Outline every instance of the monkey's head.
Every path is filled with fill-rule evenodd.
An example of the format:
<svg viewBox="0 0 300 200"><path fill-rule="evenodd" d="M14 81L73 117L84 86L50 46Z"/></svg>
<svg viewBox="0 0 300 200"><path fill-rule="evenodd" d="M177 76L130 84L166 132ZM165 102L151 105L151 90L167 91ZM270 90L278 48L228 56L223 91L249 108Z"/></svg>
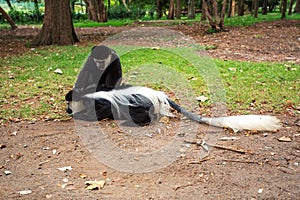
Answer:
<svg viewBox="0 0 300 200"><path fill-rule="evenodd" d="M112 55L116 53L115 52L107 46L102 45L100 46L94 46L92 49L91 55L90 56L93 60L93 61L98 69L101 70L105 70L108 65L113 61L112 59Z"/></svg>

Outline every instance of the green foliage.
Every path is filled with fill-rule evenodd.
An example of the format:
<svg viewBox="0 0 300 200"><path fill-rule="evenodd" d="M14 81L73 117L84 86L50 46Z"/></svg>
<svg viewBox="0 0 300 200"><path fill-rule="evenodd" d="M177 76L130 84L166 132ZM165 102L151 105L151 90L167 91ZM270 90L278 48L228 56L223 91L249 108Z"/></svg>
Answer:
<svg viewBox="0 0 300 200"><path fill-rule="evenodd" d="M108 18L111 19L134 19L134 20L142 18L146 15L146 11L137 7L131 7L128 9L126 8L122 5L117 5L119 6L114 6L109 9L108 12Z"/></svg>
<svg viewBox="0 0 300 200"><path fill-rule="evenodd" d="M40 12L36 10L31 10L26 12L13 9L14 10L10 10L8 13L10 16L16 23L23 24L41 23L43 20L43 14Z"/></svg>
<svg viewBox="0 0 300 200"><path fill-rule="evenodd" d="M225 26L249 26L259 22L267 21L271 21L280 20L281 16L281 14L279 13L269 13L266 15L258 15L258 18L255 18L251 15L238 16L229 18L225 18L225 23L224 21ZM293 13L295 14L291 15L287 15L287 19L293 19L300 20L300 14Z"/></svg>

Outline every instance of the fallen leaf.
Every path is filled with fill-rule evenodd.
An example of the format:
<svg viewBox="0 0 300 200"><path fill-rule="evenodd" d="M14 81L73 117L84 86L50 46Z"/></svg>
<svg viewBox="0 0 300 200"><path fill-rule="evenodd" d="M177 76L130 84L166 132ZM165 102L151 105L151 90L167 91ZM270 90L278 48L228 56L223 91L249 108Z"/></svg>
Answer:
<svg viewBox="0 0 300 200"><path fill-rule="evenodd" d="M208 97L201 95L203 96L200 96L196 97L196 100L199 101L204 102L208 100Z"/></svg>
<svg viewBox="0 0 300 200"><path fill-rule="evenodd" d="M57 68L54 72L54 73L62 75L60 74L63 74L63 71L61 69Z"/></svg>
<svg viewBox="0 0 300 200"><path fill-rule="evenodd" d="M291 142L292 140L292 139L286 136L283 136L279 138L278 141L283 142Z"/></svg>
<svg viewBox="0 0 300 200"><path fill-rule="evenodd" d="M98 190L103 188L105 184L105 180L101 180L99 181L87 181L86 180L85 185L87 185L86 189L91 190Z"/></svg>
<svg viewBox="0 0 300 200"><path fill-rule="evenodd" d="M169 124L170 121L168 117L164 116L160 118L159 122L165 124Z"/></svg>
<svg viewBox="0 0 300 200"><path fill-rule="evenodd" d="M236 71L238 69L234 68L228 68L229 71Z"/></svg>
<svg viewBox="0 0 300 200"><path fill-rule="evenodd" d="M4 173L5 175L9 175L13 172L11 172L7 170L5 170Z"/></svg>
<svg viewBox="0 0 300 200"><path fill-rule="evenodd" d="M157 46L155 47L150 48L153 50L160 50L160 47Z"/></svg>
<svg viewBox="0 0 300 200"><path fill-rule="evenodd" d="M24 195L31 194L33 192L30 190L22 190L24 191L19 191L19 194Z"/></svg>
<svg viewBox="0 0 300 200"><path fill-rule="evenodd" d="M87 178L87 175L85 174L80 173L79 176L79 177L83 179Z"/></svg>
<svg viewBox="0 0 300 200"><path fill-rule="evenodd" d="M65 171L72 170L72 167L70 166L65 166L67 167L56 168L61 171Z"/></svg>

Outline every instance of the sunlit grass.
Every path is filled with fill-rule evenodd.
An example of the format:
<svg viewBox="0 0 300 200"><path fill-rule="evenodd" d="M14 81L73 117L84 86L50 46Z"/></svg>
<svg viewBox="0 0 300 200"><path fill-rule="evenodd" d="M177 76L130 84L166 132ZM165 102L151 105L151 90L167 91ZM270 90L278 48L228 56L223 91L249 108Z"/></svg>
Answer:
<svg viewBox="0 0 300 200"><path fill-rule="evenodd" d="M0 70L1 91L0 104L1 120L4 121L15 118L20 118L29 120L42 118L57 119L64 119L69 117L65 113L65 106L64 95L71 89L82 66L90 51L91 46L84 47L78 46L70 46L60 47L53 46L40 49L35 49L30 52L23 55L2 59L0 63ZM213 60L219 70L226 94L226 102L228 110L235 113L284 112L285 107L287 100L291 101L294 105L300 105L300 75L299 77L300 66L289 63L262 63L244 62ZM124 74L133 71L141 66L148 67L150 74L146 74L147 79L142 79L140 83L144 85L158 89L166 89L156 84L152 84L149 80L154 79L160 72L155 73L151 73L151 66L161 70L161 73L169 70L181 76L183 81L186 81L195 91L195 95L203 95L210 98L205 82L195 67L186 59L167 51L162 50L142 49L122 55L121 58ZM212 102L209 100L200 104L203 109L209 110ZM53 72L58 68L64 71L62 75Z"/></svg>

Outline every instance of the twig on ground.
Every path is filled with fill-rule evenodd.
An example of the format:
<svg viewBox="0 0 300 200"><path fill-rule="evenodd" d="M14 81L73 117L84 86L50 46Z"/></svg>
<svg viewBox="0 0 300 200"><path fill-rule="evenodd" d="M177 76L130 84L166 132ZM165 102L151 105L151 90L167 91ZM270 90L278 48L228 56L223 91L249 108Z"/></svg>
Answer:
<svg viewBox="0 0 300 200"><path fill-rule="evenodd" d="M253 151L249 150L240 149L240 148L229 147L218 145L213 145L205 143L209 146L225 150L227 150L239 153L246 154L246 153L249 154L254 154ZM185 140L184 142L191 144L196 144L198 146L202 146L202 143L201 142L193 141L189 141Z"/></svg>
<svg viewBox="0 0 300 200"><path fill-rule="evenodd" d="M242 160L228 159L222 159L223 162L235 162L242 163L253 164L257 164L261 165L263 163L261 162L250 160Z"/></svg>
<svg viewBox="0 0 300 200"><path fill-rule="evenodd" d="M227 147L219 145L210 145L210 146L221 149L226 150L227 150L239 153L246 154L246 153L249 154L254 154L253 151L249 150L239 149L241 148Z"/></svg>
<svg viewBox="0 0 300 200"><path fill-rule="evenodd" d="M209 156L211 157L206 157L200 160L193 160L188 162L188 164L201 164L203 162L214 159L216 157L214 156Z"/></svg>

